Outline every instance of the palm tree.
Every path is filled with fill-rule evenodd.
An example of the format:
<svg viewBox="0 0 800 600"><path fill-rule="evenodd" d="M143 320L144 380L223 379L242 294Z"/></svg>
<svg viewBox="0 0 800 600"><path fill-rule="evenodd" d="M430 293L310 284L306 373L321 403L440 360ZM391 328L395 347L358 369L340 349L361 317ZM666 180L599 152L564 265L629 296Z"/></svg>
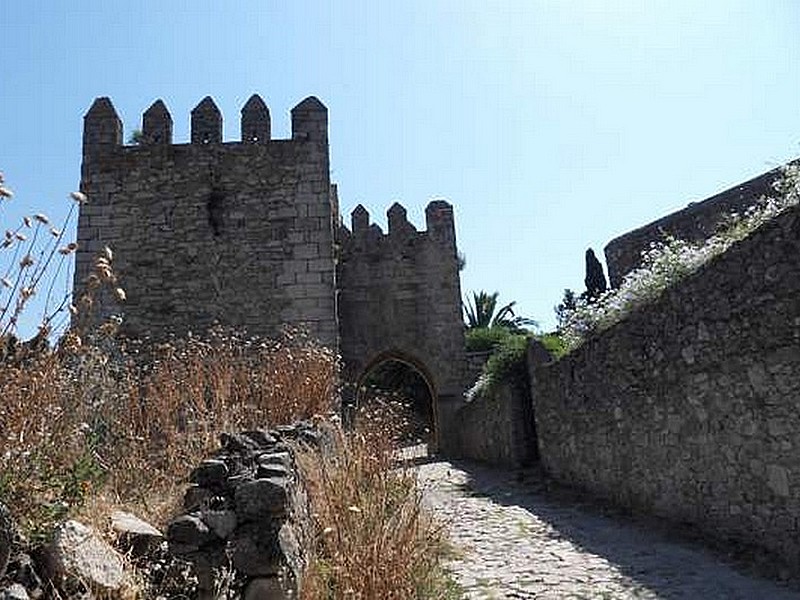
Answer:
<svg viewBox="0 0 800 600"><path fill-rule="evenodd" d="M514 331L519 331L529 327L536 327L536 322L530 319L516 315L513 309L517 301L511 302L497 309L499 291L489 294L483 290L479 292L472 292L472 302L469 300L463 305L468 329L501 327Z"/></svg>

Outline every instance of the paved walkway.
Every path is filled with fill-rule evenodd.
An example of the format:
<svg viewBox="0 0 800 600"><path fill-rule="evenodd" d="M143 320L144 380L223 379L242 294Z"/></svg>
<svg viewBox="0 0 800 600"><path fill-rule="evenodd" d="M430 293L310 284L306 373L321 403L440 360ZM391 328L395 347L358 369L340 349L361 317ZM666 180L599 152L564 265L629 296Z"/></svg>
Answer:
<svg viewBox="0 0 800 600"><path fill-rule="evenodd" d="M450 535L459 555L450 566L469 599L568 599L607 600L628 599L779 600L800 599L800 594L772 582L741 574L708 552L692 544L679 542L616 517L602 515L597 508L570 500L557 500L545 493L537 480L518 483L513 473L469 465L469 473L446 462L432 462L419 466L419 474L428 505L448 524Z"/></svg>

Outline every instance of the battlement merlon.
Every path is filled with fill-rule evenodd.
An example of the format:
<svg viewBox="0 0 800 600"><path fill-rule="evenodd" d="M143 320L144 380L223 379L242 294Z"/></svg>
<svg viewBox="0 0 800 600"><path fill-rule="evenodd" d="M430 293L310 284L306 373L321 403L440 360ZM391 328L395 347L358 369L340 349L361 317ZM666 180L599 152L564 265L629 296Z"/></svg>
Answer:
<svg viewBox="0 0 800 600"><path fill-rule="evenodd" d="M444 200L432 200L425 209L427 231L437 241L451 245L455 248L455 238L456 240L453 206Z"/></svg>
<svg viewBox="0 0 800 600"><path fill-rule="evenodd" d="M84 117L83 140L83 157L84 161L97 154L109 154L122 145L122 123L109 97L98 97L94 101L89 110Z"/></svg>
<svg viewBox="0 0 800 600"><path fill-rule="evenodd" d="M142 143L149 145L172 145L173 125L172 117L163 101L159 99L152 104L143 115L142 136Z"/></svg>
<svg viewBox="0 0 800 600"><path fill-rule="evenodd" d="M328 139L328 110L316 96L309 96L293 108L291 112L292 132L292 140L302 140L319 142L327 145Z"/></svg>

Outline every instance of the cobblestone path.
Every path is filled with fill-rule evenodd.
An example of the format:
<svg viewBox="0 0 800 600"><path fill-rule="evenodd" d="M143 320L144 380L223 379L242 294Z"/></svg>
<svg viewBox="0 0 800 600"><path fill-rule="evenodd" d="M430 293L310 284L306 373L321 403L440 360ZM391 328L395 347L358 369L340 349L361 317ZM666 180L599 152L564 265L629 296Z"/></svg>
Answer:
<svg viewBox="0 0 800 600"><path fill-rule="evenodd" d="M742 574L694 544L681 542L615 516L604 516L598 508L570 501L552 499L535 480L518 483L513 473L469 465L468 472L447 462L430 462L419 467L419 475L428 505L446 522L458 555L449 566L469 599L567 599L610 600L624 599L777 600L800 599L800 594L773 582Z"/></svg>

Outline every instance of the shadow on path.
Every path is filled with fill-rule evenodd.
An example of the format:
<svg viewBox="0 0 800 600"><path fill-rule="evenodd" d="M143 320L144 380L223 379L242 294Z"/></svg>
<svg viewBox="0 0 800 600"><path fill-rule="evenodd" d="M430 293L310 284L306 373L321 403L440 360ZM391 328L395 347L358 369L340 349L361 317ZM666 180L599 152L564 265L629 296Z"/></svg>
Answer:
<svg viewBox="0 0 800 600"><path fill-rule="evenodd" d="M469 533L468 542L476 547L476 557L497 547L510 565L517 550L527 557L539 556L530 567L531 582L553 583L548 592L528 592L532 594L481 595L469 597L566 598L726 598L785 600L800 598L800 586L757 577L754 571L765 572L754 561L758 557L737 546L738 556L722 556L721 545L713 550L700 543L708 541L689 529L674 526L657 519L626 515L623 511L600 504L550 481L536 470L510 471L470 462L441 462L431 459L427 464L416 457L424 484L434 486L433 502L442 505L453 503L451 528L470 527L482 530ZM633 582L629 593L598 592L596 596L581 594L593 577L618 579ZM509 535L519 535L510 546ZM473 522L465 522L465 515L471 515ZM531 590L543 590L532 583ZM602 574L606 564L610 574ZM517 568L516 577L525 572ZM503 533L492 533L495 527ZM574 578L575 588L569 587Z"/></svg>

